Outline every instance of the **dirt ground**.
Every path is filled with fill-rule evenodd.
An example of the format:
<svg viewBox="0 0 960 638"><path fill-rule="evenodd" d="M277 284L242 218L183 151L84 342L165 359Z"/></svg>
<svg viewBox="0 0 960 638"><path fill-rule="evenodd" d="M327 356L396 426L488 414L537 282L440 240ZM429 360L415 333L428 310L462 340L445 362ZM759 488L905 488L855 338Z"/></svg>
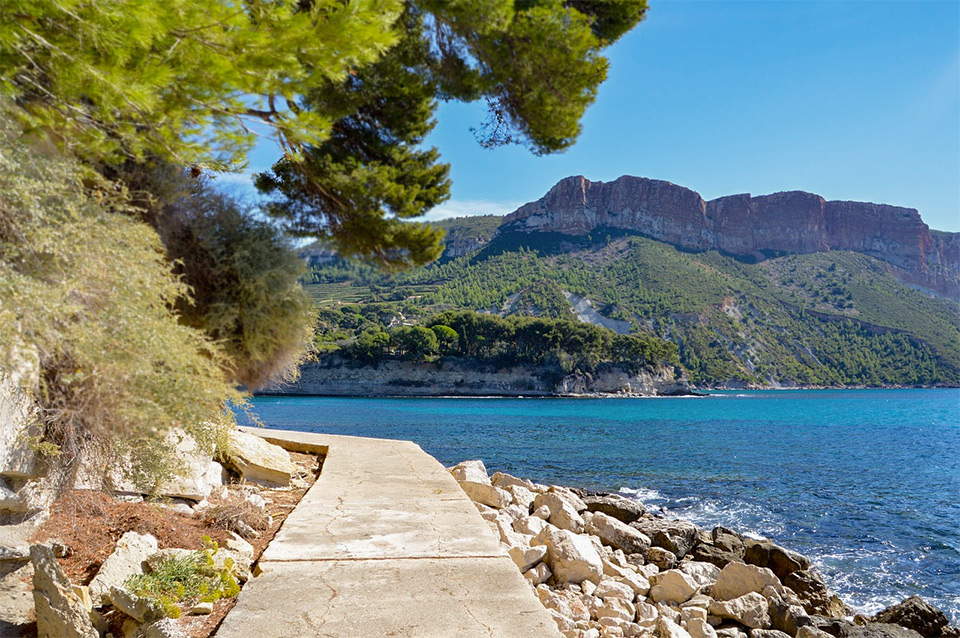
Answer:
<svg viewBox="0 0 960 638"><path fill-rule="evenodd" d="M112 553L116 541L128 531L156 536L160 548L202 549L205 535L219 542L228 538L228 531L210 525L201 518L181 514L154 502L123 502L106 493L82 490L63 493L51 508L51 515L31 540L38 543L57 538L71 549L70 555L59 560L71 581L77 584L87 584L96 574L104 560ZM286 518L319 475L323 460L314 455L290 452L291 458L301 469L301 476L305 482L296 487L277 489L262 488L259 492L267 501L267 512L272 518L272 524L256 538L245 539L254 547L256 561L280 528ZM184 616L179 620L183 628L193 638L206 638L218 627L222 619L235 603L236 598L217 601L212 614L201 616Z"/></svg>

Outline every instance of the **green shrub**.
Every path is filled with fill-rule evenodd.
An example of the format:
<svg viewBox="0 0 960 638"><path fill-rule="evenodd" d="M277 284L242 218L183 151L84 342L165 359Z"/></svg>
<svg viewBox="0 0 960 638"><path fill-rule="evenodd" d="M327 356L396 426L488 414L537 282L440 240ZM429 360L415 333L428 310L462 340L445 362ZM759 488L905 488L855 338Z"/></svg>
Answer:
<svg viewBox="0 0 960 638"><path fill-rule="evenodd" d="M175 618L181 616L181 605L194 604L198 602L214 602L220 599L236 596L240 590L236 577L234 560L229 557L219 560L217 544L206 537L204 549L181 556L173 556L158 562L148 572L132 576L124 584L127 589L138 596L146 598L157 604L166 616Z"/></svg>

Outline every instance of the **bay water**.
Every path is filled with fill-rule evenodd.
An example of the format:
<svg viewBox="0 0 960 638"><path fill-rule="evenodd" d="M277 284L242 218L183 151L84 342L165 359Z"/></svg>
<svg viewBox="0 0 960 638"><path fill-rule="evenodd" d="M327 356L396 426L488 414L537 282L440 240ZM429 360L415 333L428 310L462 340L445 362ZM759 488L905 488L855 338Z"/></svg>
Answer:
<svg viewBox="0 0 960 638"><path fill-rule="evenodd" d="M767 537L811 557L828 582L856 610L868 614L912 594L922 595L960 623L960 389L901 390L721 391L702 398L598 399L254 397L253 412L266 427L350 435L413 440L447 466L466 459L481 458L491 473L498 470L539 481L623 493L649 506L708 528L720 524L748 534Z"/></svg>

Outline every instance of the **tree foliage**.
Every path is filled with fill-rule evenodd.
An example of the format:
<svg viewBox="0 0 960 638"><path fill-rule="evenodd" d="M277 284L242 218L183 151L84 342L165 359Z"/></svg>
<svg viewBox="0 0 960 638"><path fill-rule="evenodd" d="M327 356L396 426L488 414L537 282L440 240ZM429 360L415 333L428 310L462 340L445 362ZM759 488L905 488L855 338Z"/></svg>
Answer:
<svg viewBox="0 0 960 638"><path fill-rule="evenodd" d="M408 1L402 18L396 23L401 42L379 61L303 96L304 108L336 118L331 136L319 145L308 145L302 157L283 159L257 180L261 190L281 196L269 210L293 232L330 239L343 256L369 256L378 264L394 268L429 262L441 255L441 229L403 221L422 214L448 197L447 167L434 149L422 149L422 142L432 127L437 100L487 101L489 119L476 133L484 146L521 142L540 155L567 149L580 133L580 119L606 75L607 63L599 52L644 17L646 0L612 0L605 2L482 0L460 2Z"/></svg>
<svg viewBox="0 0 960 638"><path fill-rule="evenodd" d="M142 170L137 185L153 196L145 216L158 231L174 270L190 288L190 296L179 298L176 308L184 324L203 330L224 351L226 371L232 381L253 389L275 381L288 380L296 376L299 364L308 353L316 318L313 301L304 291L299 279L305 274L305 266L288 239L272 224L261 218L235 198L215 190L204 178L193 178L187 172L167 164L161 164L151 169Z"/></svg>
<svg viewBox="0 0 960 638"><path fill-rule="evenodd" d="M218 168L239 168L254 140L254 123L268 126L285 147L293 149L304 143L316 143L328 135L332 120L322 112L297 107L297 98L330 81L339 81L355 68L371 62L396 41L393 25L402 7L400 0L312 0L308 2L211 0L202 3L189 0L12 0L0 4L0 92L16 100L18 117L27 129L49 135L74 154L95 162L156 156L186 165L196 163Z"/></svg>

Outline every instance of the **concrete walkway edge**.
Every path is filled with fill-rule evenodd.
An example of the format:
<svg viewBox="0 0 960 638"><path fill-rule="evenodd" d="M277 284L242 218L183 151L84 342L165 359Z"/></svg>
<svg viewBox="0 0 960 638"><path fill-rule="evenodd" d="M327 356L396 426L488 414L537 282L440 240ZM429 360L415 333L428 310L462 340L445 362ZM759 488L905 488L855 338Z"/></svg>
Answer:
<svg viewBox="0 0 960 638"><path fill-rule="evenodd" d="M554 622L473 505L447 470L413 442L254 428L243 428L289 450L326 454L320 477L304 496L260 558L259 575L248 582L215 636L219 638L358 637L392 636L435 638L459 637L559 638Z"/></svg>

